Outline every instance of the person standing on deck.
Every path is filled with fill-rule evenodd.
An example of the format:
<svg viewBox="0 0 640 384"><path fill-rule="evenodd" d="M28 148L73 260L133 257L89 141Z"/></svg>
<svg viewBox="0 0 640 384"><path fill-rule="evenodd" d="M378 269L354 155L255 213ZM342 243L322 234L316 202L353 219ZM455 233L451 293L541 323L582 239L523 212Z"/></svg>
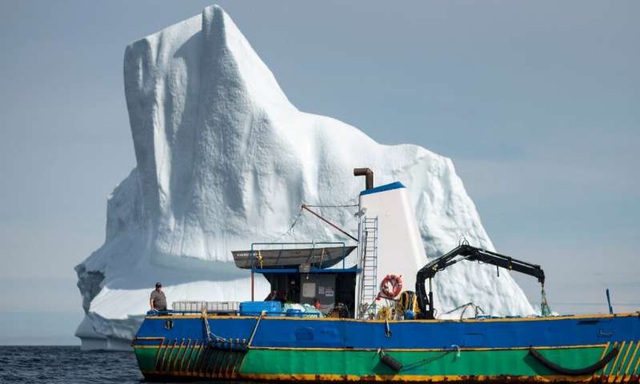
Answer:
<svg viewBox="0 0 640 384"><path fill-rule="evenodd" d="M162 290L162 285L159 281L155 285L155 289L151 292L150 299L150 306L151 310L163 311L167 311L167 303L165 294Z"/></svg>

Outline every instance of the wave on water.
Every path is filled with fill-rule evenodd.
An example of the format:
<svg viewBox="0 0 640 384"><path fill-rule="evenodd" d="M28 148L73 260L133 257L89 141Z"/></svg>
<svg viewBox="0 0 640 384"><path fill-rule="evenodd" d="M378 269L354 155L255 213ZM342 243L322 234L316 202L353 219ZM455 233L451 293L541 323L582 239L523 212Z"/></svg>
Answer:
<svg viewBox="0 0 640 384"><path fill-rule="evenodd" d="M147 383L138 368L134 352L116 351L81 351L79 346L0 346L0 384L17 383L42 384L100 384L104 383L131 384ZM252 384L249 382L241 382L233 381L234 384ZM224 383L224 381L216 381L216 384ZM153 382L157 384L172 384L170 383L163 383Z"/></svg>
<svg viewBox="0 0 640 384"><path fill-rule="evenodd" d="M81 351L79 347L67 346L0 346L0 383L79 383L112 383L127 384L134 383L138 384L144 382L143 377L138 369L134 352L96 351Z"/></svg>

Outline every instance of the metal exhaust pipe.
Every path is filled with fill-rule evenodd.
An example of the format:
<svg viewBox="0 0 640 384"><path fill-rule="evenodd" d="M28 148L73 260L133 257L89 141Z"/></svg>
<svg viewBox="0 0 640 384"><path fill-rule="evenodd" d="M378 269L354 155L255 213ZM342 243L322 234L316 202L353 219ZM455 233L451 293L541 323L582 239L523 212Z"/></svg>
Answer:
<svg viewBox="0 0 640 384"><path fill-rule="evenodd" d="M354 176L365 176L365 189L368 190L373 188L374 179L372 170L368 168L354 168Z"/></svg>

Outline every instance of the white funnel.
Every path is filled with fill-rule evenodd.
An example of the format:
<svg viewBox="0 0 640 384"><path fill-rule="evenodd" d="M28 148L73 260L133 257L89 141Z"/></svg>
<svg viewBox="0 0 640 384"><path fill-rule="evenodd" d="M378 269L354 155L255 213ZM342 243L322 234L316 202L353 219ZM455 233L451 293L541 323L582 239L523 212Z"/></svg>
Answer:
<svg viewBox="0 0 640 384"><path fill-rule="evenodd" d="M399 182L389 184L366 190L361 192L359 201L360 211L368 218L378 218L377 243L377 281L378 285L389 274L402 276L404 290L414 291L416 274L419 269L427 263L427 258L411 203L406 187ZM358 275L358 287L362 276Z"/></svg>

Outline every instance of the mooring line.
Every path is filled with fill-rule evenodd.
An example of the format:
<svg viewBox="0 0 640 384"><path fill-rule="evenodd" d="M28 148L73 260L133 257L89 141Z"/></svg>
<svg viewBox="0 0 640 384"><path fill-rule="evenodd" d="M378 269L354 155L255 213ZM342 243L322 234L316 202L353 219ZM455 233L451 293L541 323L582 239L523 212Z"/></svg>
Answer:
<svg viewBox="0 0 640 384"><path fill-rule="evenodd" d="M158 371L159 367L159 363L160 357L162 353L163 349L163 345L165 340L163 337L160 341L160 343L157 347L156 349L156 353L154 365L156 371Z"/></svg>
<svg viewBox="0 0 640 384"><path fill-rule="evenodd" d="M633 354L631 359L627 368L627 374L630 368L631 370L632 364L633 366L633 361L637 360L640 364L640 358L638 358L638 350L640 346L640 341L636 343L636 347ZM635 371L631 371L632 376L634 372Z"/></svg>
<svg viewBox="0 0 640 384"><path fill-rule="evenodd" d="M185 349L185 351L183 355L183 359L180 366L180 371L183 372L185 371L185 364L188 364L192 350L191 345L191 338L187 339L187 345Z"/></svg>
<svg viewBox="0 0 640 384"><path fill-rule="evenodd" d="M211 366L211 374L214 375L219 375L220 373L220 361L223 354L218 350L214 350L213 353L214 358L213 359L213 363Z"/></svg>
<svg viewBox="0 0 640 384"><path fill-rule="evenodd" d="M170 339L166 339L167 343L165 346L164 341L161 343L159 357L157 361L156 362L156 371L162 372L165 358L166 352L170 343Z"/></svg>
<svg viewBox="0 0 640 384"><path fill-rule="evenodd" d="M174 339L174 340L171 346L171 350L168 353L168 357L163 366L163 370L165 371L169 371L171 367L172 360L175 358L174 353L175 346L177 345L177 339Z"/></svg>
<svg viewBox="0 0 640 384"><path fill-rule="evenodd" d="M628 357L631 350L633 346L633 341L629 341L631 342L627 345L627 350L623 358L620 363L616 376L618 376L621 374L625 375L624 374L624 372L623 368L625 365L627 361L627 357Z"/></svg>
<svg viewBox="0 0 640 384"><path fill-rule="evenodd" d="M211 349L207 348L207 342L203 340L203 344L202 342L203 348L203 352L201 356L201 358L199 362L197 371L202 375L206 374L205 373L206 365L210 352L210 350Z"/></svg>
<svg viewBox="0 0 640 384"><path fill-rule="evenodd" d="M188 342L188 350L186 353L185 363L184 367L180 367L184 372L188 372L192 361L193 355L194 350L197 343L197 339L192 340L189 337Z"/></svg>
<svg viewBox="0 0 640 384"><path fill-rule="evenodd" d="M250 347L253 341L254 337L256 333L261 320L262 320L263 314L264 313L261 313L257 320L256 325L255 325L249 340L247 347L248 348Z"/></svg>
<svg viewBox="0 0 640 384"><path fill-rule="evenodd" d="M611 364L611 360L608 364L603 367L603 375L608 376L610 376L612 371L613 367ZM618 344L618 342L614 342L612 346L612 350L617 348ZM609 373L607 373L607 369L609 369Z"/></svg>
<svg viewBox="0 0 640 384"><path fill-rule="evenodd" d="M624 351L626 341L623 341L619 350L620 351L616 357L611 369L610 375L614 375L614 378L618 375L613 372L616 370L616 367L621 355L622 355L622 351Z"/></svg>

